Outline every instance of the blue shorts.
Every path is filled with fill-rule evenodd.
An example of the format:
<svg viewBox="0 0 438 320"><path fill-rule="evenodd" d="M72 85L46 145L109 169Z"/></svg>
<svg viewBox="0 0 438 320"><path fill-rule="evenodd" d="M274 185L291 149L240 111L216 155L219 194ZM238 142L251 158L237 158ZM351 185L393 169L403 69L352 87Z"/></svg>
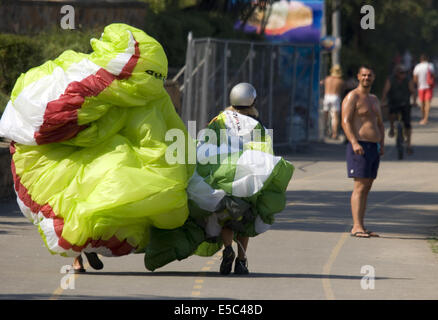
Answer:
<svg viewBox="0 0 438 320"><path fill-rule="evenodd" d="M350 142L348 143L346 153L347 169L349 178L369 178L376 179L380 161L380 149L378 143L370 142L358 141L364 150L364 155L356 155L353 150L352 146Z"/></svg>

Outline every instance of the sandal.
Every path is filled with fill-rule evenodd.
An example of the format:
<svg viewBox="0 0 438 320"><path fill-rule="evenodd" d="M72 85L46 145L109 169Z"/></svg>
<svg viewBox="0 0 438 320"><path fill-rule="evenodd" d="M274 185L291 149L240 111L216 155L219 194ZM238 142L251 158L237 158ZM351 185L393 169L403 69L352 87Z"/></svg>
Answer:
<svg viewBox="0 0 438 320"><path fill-rule="evenodd" d="M371 237L369 233L365 232L357 232L353 234L352 232L351 237L362 238L369 238Z"/></svg>

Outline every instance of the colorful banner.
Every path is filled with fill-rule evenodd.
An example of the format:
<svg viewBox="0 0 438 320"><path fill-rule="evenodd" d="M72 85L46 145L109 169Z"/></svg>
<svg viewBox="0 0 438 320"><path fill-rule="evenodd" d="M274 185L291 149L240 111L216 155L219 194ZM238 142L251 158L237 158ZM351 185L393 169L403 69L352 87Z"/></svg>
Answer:
<svg viewBox="0 0 438 320"><path fill-rule="evenodd" d="M300 43L315 44L320 42L324 0L310 0L292 1L282 0L274 2L271 6L268 4L265 10L257 8L243 27L240 20L236 25L236 29L242 28L246 32L250 32L262 33L264 28L264 33L267 39L275 41L282 41L296 43Z"/></svg>

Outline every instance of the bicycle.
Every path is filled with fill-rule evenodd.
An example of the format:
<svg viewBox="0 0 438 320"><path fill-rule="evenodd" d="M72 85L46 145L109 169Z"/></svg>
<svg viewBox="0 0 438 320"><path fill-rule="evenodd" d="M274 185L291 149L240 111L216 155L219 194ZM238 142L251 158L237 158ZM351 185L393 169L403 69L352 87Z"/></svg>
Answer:
<svg viewBox="0 0 438 320"><path fill-rule="evenodd" d="M396 141L396 145L398 160L402 160L404 157L404 146L405 142L404 127L403 123L401 120L401 113L397 114L395 135Z"/></svg>
<svg viewBox="0 0 438 320"><path fill-rule="evenodd" d="M395 129L394 135L396 144L397 156L398 160L402 160L404 158L405 152L405 147L408 154L412 154L411 148L408 148L408 145L406 145L407 139L408 139L406 129L403 121L402 114L401 112L397 112L397 116L394 121L394 125ZM391 133L389 137L392 137Z"/></svg>

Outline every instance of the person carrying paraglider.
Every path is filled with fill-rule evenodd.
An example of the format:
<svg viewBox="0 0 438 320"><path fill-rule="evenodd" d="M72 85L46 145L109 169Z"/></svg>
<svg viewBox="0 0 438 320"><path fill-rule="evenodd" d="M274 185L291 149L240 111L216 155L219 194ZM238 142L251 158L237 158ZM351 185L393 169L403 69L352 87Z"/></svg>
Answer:
<svg viewBox="0 0 438 320"><path fill-rule="evenodd" d="M222 261L220 267L220 273L225 275L231 272L233 261L235 262L234 271L237 274L248 274L249 272L247 262L246 252L249 240L249 237L237 234L236 239L238 246L238 254L235 260L235 253L232 247L232 244L235 232L231 227L226 224L222 227L221 236L225 248L222 253ZM260 122L259 119L259 114L255 106L257 96L255 88L251 84L242 82L234 86L230 92L230 106L225 109L233 112L237 112L243 115L248 116ZM214 118L211 123L217 119Z"/></svg>

